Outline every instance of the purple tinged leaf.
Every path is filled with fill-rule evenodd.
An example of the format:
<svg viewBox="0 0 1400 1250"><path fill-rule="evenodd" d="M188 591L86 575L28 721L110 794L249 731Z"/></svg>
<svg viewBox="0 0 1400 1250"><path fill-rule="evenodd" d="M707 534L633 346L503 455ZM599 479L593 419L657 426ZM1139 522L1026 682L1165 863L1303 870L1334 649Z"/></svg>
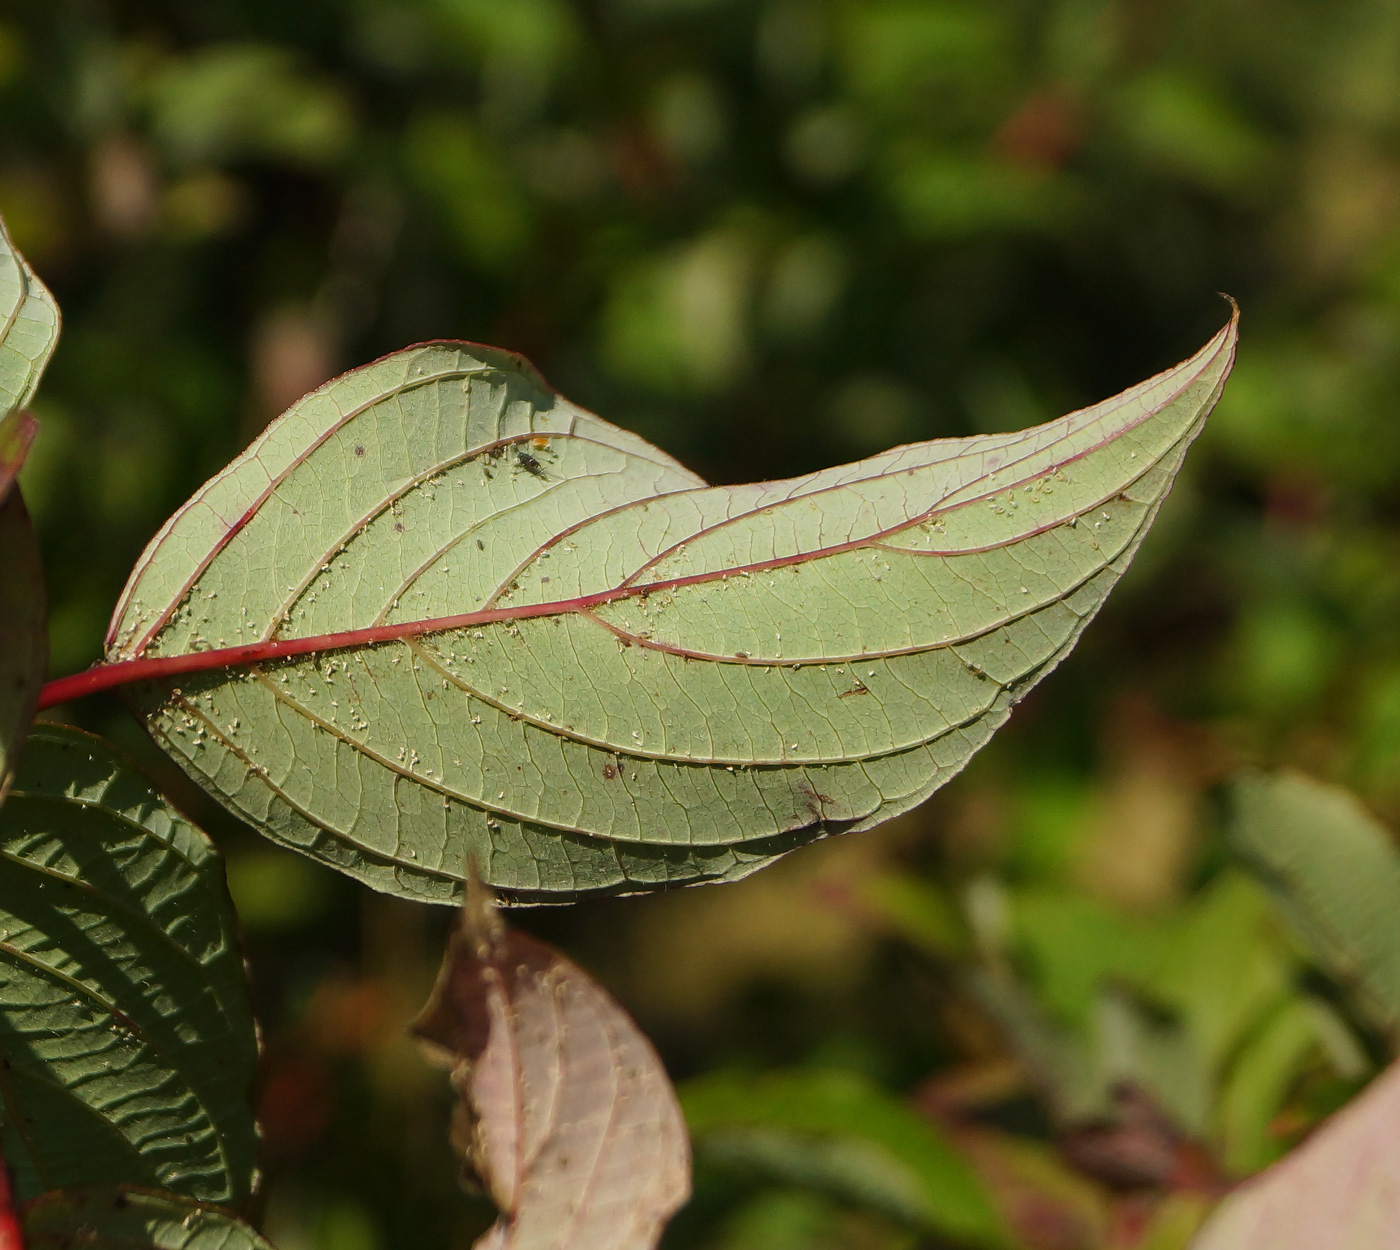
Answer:
<svg viewBox="0 0 1400 1250"><path fill-rule="evenodd" d="M1287 1157L1244 1184L1224 1200L1192 1245L1192 1250L1393 1250L1400 1240L1400 1064L1393 1064L1353 1101L1329 1119Z"/></svg>
<svg viewBox="0 0 1400 1250"><path fill-rule="evenodd" d="M14 489L0 504L0 804L4 801L12 780L17 758L31 722L47 669L47 627L45 586L37 542L19 489Z"/></svg>
<svg viewBox="0 0 1400 1250"><path fill-rule="evenodd" d="M38 423L29 413L22 411L13 411L0 419L0 503L4 502L21 468L38 429Z"/></svg>
<svg viewBox="0 0 1400 1250"><path fill-rule="evenodd" d="M651 1250L670 1216L687 1200L690 1190L690 1145L675 1093L653 1048L618 1004L583 971L552 948L504 925L483 887L473 885L432 997L413 1027L431 1057L448 1068L459 1098L453 1143L501 1210L501 1219L477 1245L477 1250L534 1250L567 1245L571 1250Z"/></svg>

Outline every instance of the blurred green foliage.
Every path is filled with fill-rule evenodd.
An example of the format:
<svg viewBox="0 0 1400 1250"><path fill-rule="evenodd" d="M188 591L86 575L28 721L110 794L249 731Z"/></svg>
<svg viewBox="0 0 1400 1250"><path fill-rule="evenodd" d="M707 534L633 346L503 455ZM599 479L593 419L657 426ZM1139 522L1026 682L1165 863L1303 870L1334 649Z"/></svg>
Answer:
<svg viewBox="0 0 1400 1250"><path fill-rule="evenodd" d="M601 973L653 1034L676 1075L843 1070L909 1103L968 1157L1026 1247L1181 1246L1216 1179L1260 1167L1348 1094L1391 1044L1231 858L1214 789L1241 764L1288 765L1352 786L1392 826L1400 815L1400 8L1380 0L154 0L59 0L0 6L0 213L65 310L65 334L36 409L44 429L21 479L46 547L55 674L92 663L125 573L165 517L283 406L336 371L422 338L467 337L525 351L559 388L723 482L793 474L913 439L1024 426L1107 395L1187 354L1224 320L1223 289L1245 307L1236 375L1136 567L1075 655L952 788L886 831L812 850L742 886L526 917ZM371 897L253 842L164 769L162 779L229 850L265 1029L266 1227L281 1250L465 1246L490 1213L454 1190L443 1092L401 1036L426 990L446 918ZM702 1168L696 1200L670 1233L674 1247L908 1247L933 1234L789 1173ZM138 749L115 701L96 700L67 714Z"/></svg>

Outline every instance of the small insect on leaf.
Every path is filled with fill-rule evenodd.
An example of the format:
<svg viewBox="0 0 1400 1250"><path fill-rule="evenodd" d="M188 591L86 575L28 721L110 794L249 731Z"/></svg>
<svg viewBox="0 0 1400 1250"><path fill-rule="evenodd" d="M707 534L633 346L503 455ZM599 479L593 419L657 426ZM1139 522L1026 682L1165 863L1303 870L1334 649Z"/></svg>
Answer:
<svg viewBox="0 0 1400 1250"><path fill-rule="evenodd" d="M432 1060L448 1068L459 1099L452 1138L470 1173L480 1179L501 1211L500 1220L476 1246L502 1250L531 1246L566 1246L573 1250L652 1250L669 1218L690 1193L690 1144L676 1095L654 1049L618 1004L581 969L550 947L504 925L488 891L472 871L464 910L430 1000L412 1028Z"/></svg>
<svg viewBox="0 0 1400 1250"><path fill-rule="evenodd" d="M523 469L534 476L546 480L547 476L539 460L530 452L520 448L516 454L517 463Z"/></svg>

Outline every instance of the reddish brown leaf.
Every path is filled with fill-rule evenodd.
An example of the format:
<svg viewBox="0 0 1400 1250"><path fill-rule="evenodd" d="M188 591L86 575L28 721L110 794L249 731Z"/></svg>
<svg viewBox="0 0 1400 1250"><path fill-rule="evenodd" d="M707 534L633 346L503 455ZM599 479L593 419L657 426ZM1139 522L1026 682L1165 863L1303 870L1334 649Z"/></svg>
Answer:
<svg viewBox="0 0 1400 1250"><path fill-rule="evenodd" d="M690 1151L685 1125L674 1091L653 1048L618 1004L584 972L552 948L504 926L485 889L473 879L461 922L453 935L434 994L413 1027L433 1059L449 1068L459 1097L453 1142L495 1200L502 1216L476 1250L521 1250L566 1246L574 1250L648 1250L656 1244L666 1221L690 1196Z"/></svg>
<svg viewBox="0 0 1400 1250"><path fill-rule="evenodd" d="M45 588L38 544L19 488L0 500L0 804L5 800L19 752L29 728L47 668L47 612Z"/></svg>
<svg viewBox="0 0 1400 1250"><path fill-rule="evenodd" d="M25 459L38 429L38 423L28 412L14 411L0 418L0 503L3 503Z"/></svg>
<svg viewBox="0 0 1400 1250"><path fill-rule="evenodd" d="M1193 1246L1193 1250L1392 1250L1400 1241L1400 1064L1393 1064L1361 1095L1331 1118L1306 1142L1281 1161L1239 1188L1220 1206Z"/></svg>

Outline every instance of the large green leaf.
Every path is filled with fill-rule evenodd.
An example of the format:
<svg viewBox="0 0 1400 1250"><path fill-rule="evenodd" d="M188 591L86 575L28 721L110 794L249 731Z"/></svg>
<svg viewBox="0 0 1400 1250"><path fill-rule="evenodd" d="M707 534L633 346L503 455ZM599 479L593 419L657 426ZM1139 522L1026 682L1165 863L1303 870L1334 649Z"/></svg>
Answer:
<svg viewBox="0 0 1400 1250"><path fill-rule="evenodd" d="M1400 856L1390 835L1350 792L1294 773L1245 777L1235 784L1228 835L1234 848L1268 885L1284 914L1328 972L1352 987L1369 1017L1395 1041L1400 1041L1400 946L1395 939L1400 906Z"/></svg>
<svg viewBox="0 0 1400 1250"><path fill-rule="evenodd" d="M262 831L386 890L443 901L456 895L471 852L488 883L520 899L738 877L797 844L876 824L917 804L956 773L1006 718L1015 702L1068 651L1131 559L1227 375L1235 346L1234 320L1190 360L1106 402L1025 432L925 443L789 481L709 488L658 449L561 399L520 359L492 349L444 343L407 350L339 378L298 403L170 520L139 561L113 619L108 659L214 665L201 651L251 645L228 660L309 652L273 663L186 675L137 693L157 740L198 780Z"/></svg>
<svg viewBox="0 0 1400 1250"><path fill-rule="evenodd" d="M160 1187L197 1199L240 1204L255 1185L257 1136L249 1101L258 1045L220 857L211 843L101 741L71 729L40 724L31 736L9 800L0 815L0 1149L14 1169L21 1197L67 1186L123 1182Z"/></svg>
<svg viewBox="0 0 1400 1250"><path fill-rule="evenodd" d="M26 1250L74 1250L77 1246L95 1250L272 1250L256 1231L227 1212L168 1193L113 1186L47 1194L26 1206L23 1217Z"/></svg>
<svg viewBox="0 0 1400 1250"><path fill-rule="evenodd" d="M13 489L0 503L0 804L4 803L13 775L18 751L30 725L47 669L47 619L45 587L38 545L19 489Z"/></svg>

